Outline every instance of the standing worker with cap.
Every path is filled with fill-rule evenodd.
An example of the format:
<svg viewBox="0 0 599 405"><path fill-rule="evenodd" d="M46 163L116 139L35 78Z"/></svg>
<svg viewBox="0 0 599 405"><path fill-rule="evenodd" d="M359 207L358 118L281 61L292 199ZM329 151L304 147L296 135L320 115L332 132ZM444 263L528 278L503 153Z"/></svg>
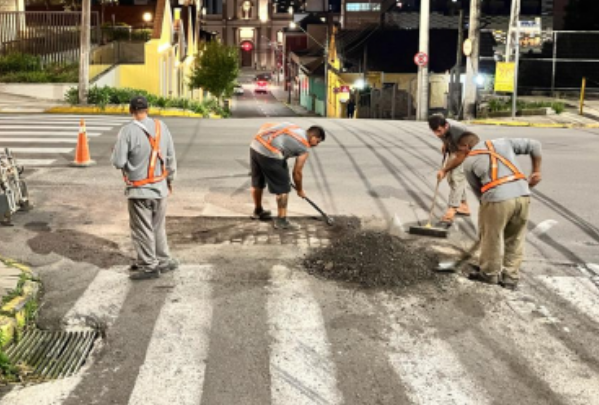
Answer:
<svg viewBox="0 0 599 405"><path fill-rule="evenodd" d="M263 209L262 202L263 189L268 185L269 192L276 195L278 214L274 222L275 229L294 230L299 229L299 225L288 222L287 215L288 195L291 189L287 159L296 158L293 170L293 180L299 197L307 198L303 187L303 168L309 155L309 149L316 146L325 139L325 132L323 128L318 126L312 126L306 131L295 125L288 123L281 123L277 124L266 124L261 127L250 146L250 157L252 181L251 193L254 204L254 211L250 218L263 220L271 218L271 212Z"/></svg>
<svg viewBox="0 0 599 405"><path fill-rule="evenodd" d="M491 284L499 284L508 289L516 289L520 276L519 271L523 258L527 224L529 216L530 196L530 188L536 186L541 180L541 163L542 159L540 142L528 139L503 139L481 142L477 135L467 132L459 140L459 149L468 156L464 164L464 169L468 183L480 200L479 217L480 259L479 271L471 274L468 278ZM530 155L532 162L532 174L528 177L521 171L516 155Z"/></svg>
<svg viewBox="0 0 599 405"><path fill-rule="evenodd" d="M464 125L456 121L444 118L442 114L434 114L428 120L430 128L437 137L443 141L442 152L443 156L449 153L449 159L442 169L438 171L437 178L440 183L447 176L450 189L449 200L448 202L449 206L445 214L441 219L441 223L447 226L451 226L456 215L470 216L470 210L467 203L466 196L466 180L462 164L467 156L459 152L457 145L460 136L469 130Z"/></svg>
<svg viewBox="0 0 599 405"><path fill-rule="evenodd" d="M121 129L111 158L112 164L123 172L126 188L125 194L128 198L130 226L133 245L137 254L136 264L131 267L132 273L130 278L135 280L158 278L160 274L178 268L178 262L171 257L168 246L165 225L167 198L172 192L172 184L176 170L176 159L172 137L166 125L162 121L148 118L148 101L142 95L131 99L130 108L134 121L126 125Z"/></svg>

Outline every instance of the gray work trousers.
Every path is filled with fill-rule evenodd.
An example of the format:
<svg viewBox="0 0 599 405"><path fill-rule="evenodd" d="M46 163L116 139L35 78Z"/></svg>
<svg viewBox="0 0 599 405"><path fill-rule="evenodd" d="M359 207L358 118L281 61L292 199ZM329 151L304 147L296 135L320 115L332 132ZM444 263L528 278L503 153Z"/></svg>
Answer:
<svg viewBox="0 0 599 405"><path fill-rule="evenodd" d="M130 226L133 245L137 255L137 265L140 267L151 268L155 268L160 264L167 262L170 258L165 227L165 221L167 205L167 198L162 199L129 199L129 208Z"/></svg>
<svg viewBox="0 0 599 405"><path fill-rule="evenodd" d="M462 201L466 201L466 190L467 184L466 177L464 172L463 163L461 165L455 168L449 172L447 177L450 188L449 201L449 207L457 208L461 206ZM455 157L452 154L451 158Z"/></svg>

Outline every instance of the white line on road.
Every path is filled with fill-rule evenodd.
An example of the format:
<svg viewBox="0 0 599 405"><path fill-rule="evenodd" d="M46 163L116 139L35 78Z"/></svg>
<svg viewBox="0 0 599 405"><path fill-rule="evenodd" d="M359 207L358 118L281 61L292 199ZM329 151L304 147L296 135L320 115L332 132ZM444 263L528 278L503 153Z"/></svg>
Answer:
<svg viewBox="0 0 599 405"><path fill-rule="evenodd" d="M1 125L0 130L9 129L17 129L30 130L37 129L44 130L53 129L48 126L30 125ZM113 126L86 126L86 130L104 131L112 130ZM57 128L62 128L65 126L61 126ZM72 128L78 128L77 126Z"/></svg>
<svg viewBox="0 0 599 405"><path fill-rule="evenodd" d="M477 386L452 349L451 345L438 338L433 328L428 328L424 325L419 325L417 334L402 327L398 320L403 316L392 303L384 303L392 316L387 323L390 328L388 336L391 353L389 355L390 363L400 378L405 384L407 393L414 403L430 405L468 404L481 405L490 403L485 391L482 387Z"/></svg>
<svg viewBox="0 0 599 405"><path fill-rule="evenodd" d="M556 225L559 223L557 221L552 219L548 219L538 224L531 232L534 236L539 237L547 232Z"/></svg>
<svg viewBox="0 0 599 405"><path fill-rule="evenodd" d="M269 330L273 340L270 361L271 383L271 399L273 405L306 405L311 404L331 405L343 403L342 395L336 386L336 368L331 358L330 347L325 330L323 317L318 303L311 293L307 279L285 277L291 272L284 266L274 266L271 271L272 284L268 301Z"/></svg>
<svg viewBox="0 0 599 405"><path fill-rule="evenodd" d="M173 404L182 405L193 405L200 404L202 393L209 347L209 333L212 321L212 293L210 283L206 281L212 272L212 267L207 265L197 266L186 265L179 268L174 275L176 282L175 289L167 298L156 323L146 356L129 401L129 405Z"/></svg>
<svg viewBox="0 0 599 405"><path fill-rule="evenodd" d="M48 166L53 164L57 160L53 159L22 159L17 157L17 162L19 165L28 166Z"/></svg>
<svg viewBox="0 0 599 405"><path fill-rule="evenodd" d="M0 137L5 136L71 136L78 137L78 128L68 132L61 128L61 131L17 131L3 131L0 127ZM87 136L90 137L96 137L101 135L101 133L89 133L88 131Z"/></svg>
<svg viewBox="0 0 599 405"><path fill-rule="evenodd" d="M37 148L33 147L29 148L25 147L18 147L16 148L10 148L11 151L17 153L40 154L53 154L68 153L74 150L74 148Z"/></svg>
<svg viewBox="0 0 599 405"><path fill-rule="evenodd" d="M538 276L537 278L542 281L545 286L573 305L583 314L589 317L599 326L599 296L597 293L597 288L589 278L583 277L551 276Z"/></svg>
<svg viewBox="0 0 599 405"><path fill-rule="evenodd" d="M122 268L114 268L106 270L100 270L88 287L75 304L64 317L63 323L72 327L85 326L85 319L95 319L109 326L115 321L119 314L130 288L130 283L126 269Z"/></svg>
<svg viewBox="0 0 599 405"><path fill-rule="evenodd" d="M37 125L59 126L63 126L67 125L69 126L78 127L80 123L80 119L74 120L33 120L30 119L26 120L20 120L0 121L0 128L4 126L5 123L9 123L11 125L27 125L33 123ZM86 124L110 126L121 126L125 123L110 121L102 121L104 120L95 121L85 120Z"/></svg>
<svg viewBox="0 0 599 405"><path fill-rule="evenodd" d="M77 143L77 137L67 138L5 138L0 135L0 142L11 143Z"/></svg>

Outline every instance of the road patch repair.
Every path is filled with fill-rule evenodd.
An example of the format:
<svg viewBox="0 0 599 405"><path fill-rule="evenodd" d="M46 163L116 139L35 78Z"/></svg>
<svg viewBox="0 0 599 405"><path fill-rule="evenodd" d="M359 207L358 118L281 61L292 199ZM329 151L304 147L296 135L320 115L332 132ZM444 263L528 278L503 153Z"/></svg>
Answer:
<svg viewBox="0 0 599 405"><path fill-rule="evenodd" d="M66 377L77 373L87 358L98 336L98 332L92 329L79 331L47 331L37 329L35 324L39 307L38 299L41 294L41 283L29 267L10 259L0 256L0 275L2 302L0 313L0 384L33 382Z"/></svg>

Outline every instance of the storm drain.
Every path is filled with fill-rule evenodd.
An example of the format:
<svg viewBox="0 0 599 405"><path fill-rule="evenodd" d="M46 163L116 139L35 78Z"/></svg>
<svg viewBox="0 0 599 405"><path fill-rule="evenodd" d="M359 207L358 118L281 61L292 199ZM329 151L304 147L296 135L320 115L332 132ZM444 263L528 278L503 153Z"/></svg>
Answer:
<svg viewBox="0 0 599 405"><path fill-rule="evenodd" d="M67 377L76 373L85 362L91 350L98 335L97 331L57 332L35 330L26 333L17 344L7 349L6 353L12 364L18 365L28 371L28 378L48 380Z"/></svg>

